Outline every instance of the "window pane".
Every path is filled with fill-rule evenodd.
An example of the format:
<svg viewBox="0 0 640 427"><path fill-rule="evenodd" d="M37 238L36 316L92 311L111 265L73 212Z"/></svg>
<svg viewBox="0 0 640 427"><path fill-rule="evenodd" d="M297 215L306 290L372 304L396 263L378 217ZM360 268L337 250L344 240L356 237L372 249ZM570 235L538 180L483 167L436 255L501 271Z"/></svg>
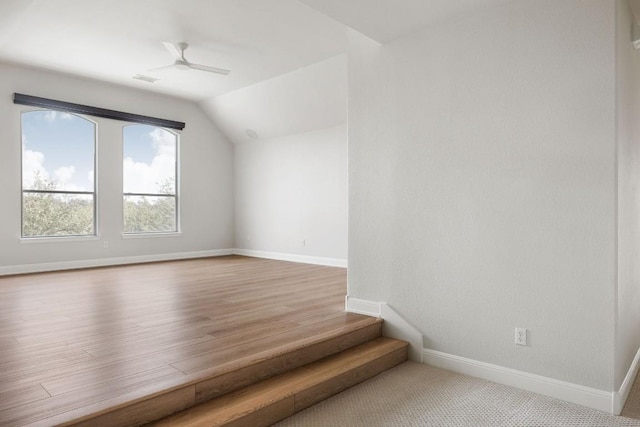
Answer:
<svg viewBox="0 0 640 427"><path fill-rule="evenodd" d="M163 197L141 196L124 196L123 200L124 210L124 233L131 233L156 232L173 232L177 231L176 222L176 198L171 196Z"/></svg>
<svg viewBox="0 0 640 427"><path fill-rule="evenodd" d="M30 111L22 114L22 181L24 190L48 188L70 191L94 191L94 154L95 126L93 122L72 114L53 111Z"/></svg>
<svg viewBox="0 0 640 427"><path fill-rule="evenodd" d="M177 167L177 136L164 129L147 125L131 125L123 128L123 199L124 233L176 232L178 228L177 223L176 171Z"/></svg>
<svg viewBox="0 0 640 427"><path fill-rule="evenodd" d="M25 192L23 196L23 237L61 236L88 235L95 235L93 218L94 208L94 195L55 194L31 193Z"/></svg>
<svg viewBox="0 0 640 427"><path fill-rule="evenodd" d="M133 125L124 127L123 136L123 193L160 194L168 194L175 195L176 171L176 154L177 136L168 131L157 127L145 125Z"/></svg>
<svg viewBox="0 0 640 427"><path fill-rule="evenodd" d="M95 123L76 115L51 110L22 112L22 160L23 218L22 237L31 237L95 235L95 178ZM54 193L33 193L28 190L48 191ZM88 194L73 195L66 192L83 192Z"/></svg>

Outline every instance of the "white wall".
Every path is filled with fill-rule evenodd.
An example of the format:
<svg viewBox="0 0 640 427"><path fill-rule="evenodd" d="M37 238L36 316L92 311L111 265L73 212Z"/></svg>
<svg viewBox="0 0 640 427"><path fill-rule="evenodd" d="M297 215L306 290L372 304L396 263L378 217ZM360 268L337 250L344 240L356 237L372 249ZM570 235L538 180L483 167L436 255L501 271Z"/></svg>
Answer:
<svg viewBox="0 0 640 427"><path fill-rule="evenodd" d="M236 247L246 254L346 266L347 250L348 193L347 100L347 55L340 55L262 82L200 103L228 138L235 143L235 179ZM251 138L246 133L247 128L256 131L257 137Z"/></svg>
<svg viewBox="0 0 640 427"><path fill-rule="evenodd" d="M3 131L0 143L0 198L3 202L0 211L0 269L4 271L23 271L33 264L73 262L92 259L101 264L106 259L167 254L180 254L234 248L233 175L233 148L196 104L178 99L103 83L32 69L0 64L0 127ZM98 232L101 239L67 240L61 239L37 243L22 243L20 237L21 195L20 138L20 112L28 107L12 104L14 92L185 122L187 127L180 134L180 156L181 160L180 193L182 235L178 237L160 237L132 239L123 239L121 235L122 207L121 187L122 151L121 138L123 122L96 118L99 128L97 181L98 185ZM109 249L103 249L103 240L109 241Z"/></svg>
<svg viewBox="0 0 640 427"><path fill-rule="evenodd" d="M386 302L424 333L426 348L607 391L613 391L614 321L617 247L616 236L615 3L598 0L522 0L475 14L381 45L353 33L349 61L349 295L355 298ZM514 326L529 329L529 346L514 346Z"/></svg>
<svg viewBox="0 0 640 427"><path fill-rule="evenodd" d="M618 106L618 238L619 255L618 262L618 300L615 371L615 386L617 390L624 380L635 356L640 347L640 145L640 54L632 47L631 38L633 15L626 0L618 0L617 5L617 84Z"/></svg>
<svg viewBox="0 0 640 427"><path fill-rule="evenodd" d="M290 254L347 261L348 181L347 128L342 126L283 137L236 144L235 151L236 233L237 248L279 254Z"/></svg>

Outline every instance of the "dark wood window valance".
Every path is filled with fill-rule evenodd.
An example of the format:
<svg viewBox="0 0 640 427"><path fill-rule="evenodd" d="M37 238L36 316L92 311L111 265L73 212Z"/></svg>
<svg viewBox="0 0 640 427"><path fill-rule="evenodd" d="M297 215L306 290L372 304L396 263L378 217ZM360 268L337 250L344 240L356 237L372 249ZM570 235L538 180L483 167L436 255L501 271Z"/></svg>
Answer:
<svg viewBox="0 0 640 427"><path fill-rule="evenodd" d="M155 126L179 130L183 130L186 124L181 122L157 118L107 109L55 100L17 93L14 93L14 103L17 104L47 108L55 110L106 118Z"/></svg>

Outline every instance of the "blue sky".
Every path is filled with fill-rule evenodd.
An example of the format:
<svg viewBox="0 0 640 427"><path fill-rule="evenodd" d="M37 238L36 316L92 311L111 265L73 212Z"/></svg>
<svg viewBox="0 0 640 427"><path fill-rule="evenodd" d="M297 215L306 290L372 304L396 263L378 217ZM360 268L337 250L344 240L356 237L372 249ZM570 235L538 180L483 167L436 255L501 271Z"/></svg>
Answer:
<svg viewBox="0 0 640 427"><path fill-rule="evenodd" d="M23 156L23 184L26 190L32 187L34 173L38 172L40 176L57 182L58 189L86 191L93 191L95 123L74 114L50 111L31 111L22 113ZM123 127L123 168L125 192L153 193L158 191L160 183L174 176L176 157L176 136L166 130L146 125L128 125Z"/></svg>
<svg viewBox="0 0 640 427"><path fill-rule="evenodd" d="M155 127L147 125L128 125L123 128L123 140L128 143L123 144L123 158L130 158L137 162L142 162L150 165L157 151L153 148L154 141L151 135L155 128Z"/></svg>

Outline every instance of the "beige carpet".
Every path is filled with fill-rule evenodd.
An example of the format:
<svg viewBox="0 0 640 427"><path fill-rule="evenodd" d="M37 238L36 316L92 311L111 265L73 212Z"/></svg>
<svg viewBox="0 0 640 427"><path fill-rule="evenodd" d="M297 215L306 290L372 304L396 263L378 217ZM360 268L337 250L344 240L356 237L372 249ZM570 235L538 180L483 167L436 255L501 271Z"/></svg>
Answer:
<svg viewBox="0 0 640 427"><path fill-rule="evenodd" d="M633 385L628 397L624 408L622 412L623 416L632 418L636 419L640 419L640 382L639 380L640 376L640 372L636 377Z"/></svg>
<svg viewBox="0 0 640 427"><path fill-rule="evenodd" d="M615 417L602 412L510 387L412 362L401 365L280 422L277 427L326 427L432 426L478 427L487 426L536 426L579 427L640 426L640 420L624 417Z"/></svg>

